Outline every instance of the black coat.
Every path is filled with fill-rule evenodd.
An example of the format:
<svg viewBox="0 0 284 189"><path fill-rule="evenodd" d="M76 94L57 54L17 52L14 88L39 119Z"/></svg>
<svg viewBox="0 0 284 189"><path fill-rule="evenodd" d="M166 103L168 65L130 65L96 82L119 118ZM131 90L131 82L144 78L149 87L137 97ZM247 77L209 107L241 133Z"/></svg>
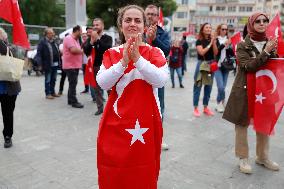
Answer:
<svg viewBox="0 0 284 189"><path fill-rule="evenodd" d="M48 43L49 43L45 37L42 39L41 39L38 45L37 49L37 53L35 59L38 64L42 65L44 71L52 70L51 69L51 65L52 67L53 61L51 59L50 51L48 47ZM59 61L58 62L60 66L61 64L60 53L58 45L54 42L52 42L53 44L51 45L55 45L55 47L57 50L57 52L56 52L59 57L58 56Z"/></svg>
<svg viewBox="0 0 284 189"><path fill-rule="evenodd" d="M19 81L12 82L10 81L4 81L7 87L8 96L9 95L14 95L18 94L21 90L21 86ZM7 47L5 42L1 40L0 41L0 54L2 55L6 55L7 53Z"/></svg>
<svg viewBox="0 0 284 189"><path fill-rule="evenodd" d="M95 56L94 67L100 67L102 63L103 55L105 51L112 47L112 37L105 34L103 35L102 35L100 39L98 39L92 46L90 43L90 37L83 46L84 52L87 55L85 56L89 56L91 53L92 48L95 48Z"/></svg>

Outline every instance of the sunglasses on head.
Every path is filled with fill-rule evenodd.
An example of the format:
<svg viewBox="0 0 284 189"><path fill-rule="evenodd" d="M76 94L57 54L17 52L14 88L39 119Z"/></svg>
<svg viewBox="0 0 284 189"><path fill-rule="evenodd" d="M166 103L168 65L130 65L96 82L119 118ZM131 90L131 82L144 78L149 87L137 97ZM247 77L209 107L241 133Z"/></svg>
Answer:
<svg viewBox="0 0 284 189"><path fill-rule="evenodd" d="M259 20L255 20L256 25L257 24L263 23L266 24L264 23L269 23L269 20L267 19L257 19Z"/></svg>

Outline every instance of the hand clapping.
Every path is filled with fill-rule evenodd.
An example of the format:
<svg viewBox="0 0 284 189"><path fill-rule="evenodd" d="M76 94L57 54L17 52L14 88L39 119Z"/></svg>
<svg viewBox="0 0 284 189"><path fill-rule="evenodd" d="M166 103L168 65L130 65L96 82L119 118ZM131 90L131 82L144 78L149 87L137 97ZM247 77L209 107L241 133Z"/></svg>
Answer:
<svg viewBox="0 0 284 189"><path fill-rule="evenodd" d="M122 65L125 67L127 66L130 60L132 60L134 63L137 62L140 57L141 56L139 51L139 47L142 43L142 34L140 33L135 37L129 38L124 46L123 57Z"/></svg>

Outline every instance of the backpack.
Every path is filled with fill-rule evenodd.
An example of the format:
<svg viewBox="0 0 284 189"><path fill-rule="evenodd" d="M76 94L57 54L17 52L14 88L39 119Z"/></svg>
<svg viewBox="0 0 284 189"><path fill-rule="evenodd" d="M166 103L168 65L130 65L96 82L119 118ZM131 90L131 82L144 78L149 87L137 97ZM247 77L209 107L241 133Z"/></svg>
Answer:
<svg viewBox="0 0 284 189"><path fill-rule="evenodd" d="M172 51L172 55L170 57L170 62L175 64L178 63L179 57L179 50L180 49L176 48Z"/></svg>

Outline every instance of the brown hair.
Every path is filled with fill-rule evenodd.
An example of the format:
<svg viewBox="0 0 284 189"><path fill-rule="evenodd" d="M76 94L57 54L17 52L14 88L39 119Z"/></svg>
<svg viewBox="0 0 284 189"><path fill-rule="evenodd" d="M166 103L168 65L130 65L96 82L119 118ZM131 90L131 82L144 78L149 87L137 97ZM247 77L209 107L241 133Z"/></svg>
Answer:
<svg viewBox="0 0 284 189"><path fill-rule="evenodd" d="M102 18L95 18L94 17L93 22L96 21L100 21L104 26L104 22Z"/></svg>
<svg viewBox="0 0 284 189"><path fill-rule="evenodd" d="M211 27L211 24L210 24L206 22L207 23L204 23L201 27L199 32L198 39L202 40L205 39L206 39L206 37L203 32L203 30L206 25L210 25ZM210 36L209 35L209 37L210 37Z"/></svg>
<svg viewBox="0 0 284 189"><path fill-rule="evenodd" d="M117 25L117 26L119 30L119 34L121 42L124 43L126 42L125 38L121 30L122 27L123 17L126 11L130 9L135 9L139 10L142 14L144 26L146 25L146 19L143 8L137 5L128 5L124 7L123 7L118 10Z"/></svg>
<svg viewBox="0 0 284 189"><path fill-rule="evenodd" d="M216 31L218 36L220 36L221 30L223 25L224 27L224 25L227 26L227 24L221 24L217 26ZM228 30L227 31L226 36L228 36ZM227 28L228 29L228 26Z"/></svg>

